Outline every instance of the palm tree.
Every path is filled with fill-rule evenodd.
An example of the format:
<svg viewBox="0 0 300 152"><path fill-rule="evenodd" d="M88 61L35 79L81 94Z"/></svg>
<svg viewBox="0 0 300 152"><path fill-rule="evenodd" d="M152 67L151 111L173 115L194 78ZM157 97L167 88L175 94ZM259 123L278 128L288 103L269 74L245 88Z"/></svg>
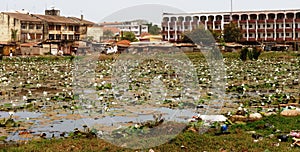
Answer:
<svg viewBox="0 0 300 152"><path fill-rule="evenodd" d="M17 30L11 29L11 40L14 42L16 42L17 38L17 34L18 30L16 29Z"/></svg>

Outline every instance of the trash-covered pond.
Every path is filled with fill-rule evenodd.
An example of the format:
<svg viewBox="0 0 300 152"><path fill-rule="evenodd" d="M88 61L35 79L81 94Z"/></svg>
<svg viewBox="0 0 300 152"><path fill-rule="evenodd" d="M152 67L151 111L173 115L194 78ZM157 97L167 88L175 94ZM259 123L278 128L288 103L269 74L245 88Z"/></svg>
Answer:
<svg viewBox="0 0 300 152"><path fill-rule="evenodd" d="M188 119L198 114L224 114L230 111L235 111L241 104L247 107L256 106L265 107L288 103L299 103L299 95L300 61L299 56L282 55L278 57L265 56L256 61L243 62L237 58L227 57L223 59L226 75L221 79L225 79L226 94L221 98L214 92L211 72L205 58L200 54L189 54L190 62L186 66L192 65L197 79L196 90L182 84L182 75L176 75L176 68L172 70L172 62L166 63L154 59L146 60L134 69L131 74L118 75L120 82L113 79L115 59L111 58L98 60L85 66L93 66L94 70L87 69L74 71L76 67L74 61L68 58L62 58L40 57L7 59L0 62L0 136L7 136L6 140L34 139L44 133L43 137L49 138L66 136L76 128L80 130L97 128L105 133L121 127L126 127L154 119L155 115L161 114L166 121L188 123ZM120 85L116 87L114 83L122 83L121 79L126 81L126 88ZM91 79L81 74L90 72ZM84 86L86 90L79 90L77 86ZM194 76L191 72L184 76ZM10 117L13 121L7 121Z"/></svg>

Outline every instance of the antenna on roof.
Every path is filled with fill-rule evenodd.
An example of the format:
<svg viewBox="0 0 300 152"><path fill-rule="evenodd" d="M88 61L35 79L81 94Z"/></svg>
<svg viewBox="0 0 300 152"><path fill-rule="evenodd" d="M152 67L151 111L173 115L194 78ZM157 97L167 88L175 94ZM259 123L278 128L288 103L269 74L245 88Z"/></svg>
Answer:
<svg viewBox="0 0 300 152"><path fill-rule="evenodd" d="M81 17L80 19L83 20L83 11L81 10L80 9Z"/></svg>
<svg viewBox="0 0 300 152"><path fill-rule="evenodd" d="M233 9L233 0L231 0L231 3L230 10L231 8L230 13L230 21L232 21L232 17Z"/></svg>

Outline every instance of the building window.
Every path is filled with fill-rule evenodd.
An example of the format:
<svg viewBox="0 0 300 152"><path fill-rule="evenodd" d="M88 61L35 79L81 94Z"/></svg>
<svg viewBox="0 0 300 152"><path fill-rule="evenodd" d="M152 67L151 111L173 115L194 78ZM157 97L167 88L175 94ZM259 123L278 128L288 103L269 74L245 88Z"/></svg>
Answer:
<svg viewBox="0 0 300 152"><path fill-rule="evenodd" d="M54 34L49 34L49 40L54 40Z"/></svg>
<svg viewBox="0 0 300 152"><path fill-rule="evenodd" d="M79 32L79 26L75 26L75 32ZM75 35L75 37L76 37L76 36Z"/></svg>
<svg viewBox="0 0 300 152"><path fill-rule="evenodd" d="M253 28L253 25L249 25L249 28Z"/></svg>
<svg viewBox="0 0 300 152"><path fill-rule="evenodd" d="M290 24L286 24L286 27L289 28L291 27Z"/></svg>
<svg viewBox="0 0 300 152"><path fill-rule="evenodd" d="M289 37L290 35L290 33L286 33L286 36Z"/></svg>
<svg viewBox="0 0 300 152"><path fill-rule="evenodd" d="M36 34L36 39L41 40L42 40L42 34Z"/></svg>
<svg viewBox="0 0 300 152"><path fill-rule="evenodd" d="M42 25L38 24L36 25L36 29L42 29Z"/></svg>
<svg viewBox="0 0 300 152"><path fill-rule="evenodd" d="M56 30L60 31L61 29L61 25L56 25Z"/></svg>
<svg viewBox="0 0 300 152"><path fill-rule="evenodd" d="M21 33L21 38L23 41L27 40L27 35L28 34L24 33L22 35Z"/></svg>
<svg viewBox="0 0 300 152"><path fill-rule="evenodd" d="M73 35L69 35L69 40L73 40L74 38L74 36Z"/></svg>
<svg viewBox="0 0 300 152"><path fill-rule="evenodd" d="M35 34L34 33L30 33L29 36L30 39L32 40L36 39L35 36Z"/></svg>
<svg viewBox="0 0 300 152"><path fill-rule="evenodd" d="M55 26L53 25L49 25L49 30L54 30Z"/></svg>
<svg viewBox="0 0 300 152"><path fill-rule="evenodd" d="M61 35L60 34L56 34L56 40L61 40Z"/></svg>
<svg viewBox="0 0 300 152"><path fill-rule="evenodd" d="M271 28L271 25L269 24L267 24L267 28Z"/></svg>
<svg viewBox="0 0 300 152"><path fill-rule="evenodd" d="M29 24L29 29L34 29L34 24Z"/></svg>
<svg viewBox="0 0 300 152"><path fill-rule="evenodd" d="M244 37L247 37L247 34L244 34Z"/></svg>
<svg viewBox="0 0 300 152"><path fill-rule="evenodd" d="M73 26L69 26L69 31L73 31L73 29L74 31Z"/></svg>
<svg viewBox="0 0 300 152"><path fill-rule="evenodd" d="M172 35L170 35L170 39L173 39L175 37Z"/></svg>
<svg viewBox="0 0 300 152"><path fill-rule="evenodd" d="M67 34L64 34L63 36L63 40L67 40Z"/></svg>
<svg viewBox="0 0 300 152"><path fill-rule="evenodd" d="M13 24L13 26L16 26L17 19L14 19Z"/></svg>
<svg viewBox="0 0 300 152"><path fill-rule="evenodd" d="M217 25L216 24L215 29L219 29L219 26Z"/></svg>
<svg viewBox="0 0 300 152"><path fill-rule="evenodd" d="M75 35L75 40L79 40L80 39L80 35L78 34Z"/></svg>
<svg viewBox="0 0 300 152"><path fill-rule="evenodd" d="M21 29L27 29L27 25L25 24L21 24Z"/></svg>

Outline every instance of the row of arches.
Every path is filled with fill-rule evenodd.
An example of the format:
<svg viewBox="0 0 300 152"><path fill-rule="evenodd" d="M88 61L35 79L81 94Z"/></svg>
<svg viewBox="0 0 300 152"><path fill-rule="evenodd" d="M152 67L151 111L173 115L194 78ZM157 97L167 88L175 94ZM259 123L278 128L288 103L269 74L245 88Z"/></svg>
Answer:
<svg viewBox="0 0 300 152"><path fill-rule="evenodd" d="M232 20L263 20L286 19L300 19L300 12L296 12L298 13L270 13L266 14L262 13L258 14L232 14ZM176 17L175 16L171 17L164 17L163 20L165 22L172 21L170 22L180 21L178 22L187 21L215 21L228 20L230 19L230 15L228 14L226 15L205 15L197 16L199 15L184 16L180 16L180 15Z"/></svg>

